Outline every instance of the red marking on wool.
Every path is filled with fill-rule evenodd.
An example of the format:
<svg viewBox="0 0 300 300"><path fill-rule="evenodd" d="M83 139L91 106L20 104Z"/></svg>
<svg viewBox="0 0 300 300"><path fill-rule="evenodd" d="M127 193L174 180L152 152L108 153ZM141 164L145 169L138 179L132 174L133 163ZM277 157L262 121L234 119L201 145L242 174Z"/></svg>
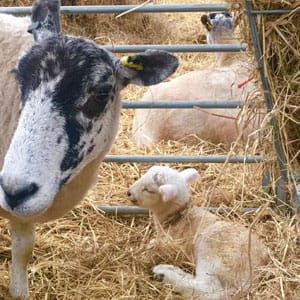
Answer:
<svg viewBox="0 0 300 300"><path fill-rule="evenodd" d="M246 80L242 82L237 85L238 88L241 88L249 82L254 79L254 75L253 75Z"/></svg>

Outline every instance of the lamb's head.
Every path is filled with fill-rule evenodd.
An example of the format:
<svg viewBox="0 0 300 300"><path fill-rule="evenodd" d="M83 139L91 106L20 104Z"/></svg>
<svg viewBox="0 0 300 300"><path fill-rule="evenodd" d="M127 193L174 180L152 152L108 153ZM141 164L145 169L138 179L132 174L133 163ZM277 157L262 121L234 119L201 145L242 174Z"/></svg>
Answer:
<svg viewBox="0 0 300 300"><path fill-rule="evenodd" d="M138 180L128 189L128 196L132 203L144 208L148 208L155 213L160 213L166 210L176 211L187 204L189 200L189 189L188 184L198 177L198 172L192 168L186 169L180 172L167 166L153 166Z"/></svg>
<svg viewBox="0 0 300 300"><path fill-rule="evenodd" d="M224 13L211 13L207 15L206 14L201 16L201 21L204 26L206 30L207 43L209 44L230 43L231 43L233 36L233 28L234 30L233 22L233 18L231 14L227 12L222 12Z"/></svg>
<svg viewBox="0 0 300 300"><path fill-rule="evenodd" d="M120 90L130 83L141 85L149 85L158 83L174 72L178 65L177 59L167 52L150 50L120 59L87 39L59 34L58 13L59 0L38 0L34 7L30 30L34 35L36 43L19 58L15 71L20 88L21 100L19 122L4 160L3 168L0 174L0 206L11 214L28 217L43 213L52 203L55 196L64 185L69 183L87 164L96 158L101 157L108 151L117 132L121 104L119 97Z"/></svg>

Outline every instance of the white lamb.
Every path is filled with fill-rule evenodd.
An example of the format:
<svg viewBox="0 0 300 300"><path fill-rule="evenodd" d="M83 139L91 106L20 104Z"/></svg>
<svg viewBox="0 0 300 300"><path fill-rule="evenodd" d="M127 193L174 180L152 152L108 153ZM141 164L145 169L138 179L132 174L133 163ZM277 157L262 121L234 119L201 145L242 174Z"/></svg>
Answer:
<svg viewBox="0 0 300 300"><path fill-rule="evenodd" d="M198 141L194 136L216 144L223 143L227 147L236 140L242 131L242 140L246 141L250 133L259 128L259 116L251 117L250 121L245 117L240 117L240 109L204 109L194 108L192 109L136 109L133 124L132 133L133 141L140 146L148 146L163 140L178 140L182 139L186 142L192 144ZM238 85L250 78L253 72L247 61L246 53L218 52L216 56L218 66L214 69L206 69L190 72L180 76L168 82L162 83L154 87L150 87L141 101L234 101L244 101L259 96L259 92L253 81L249 81L239 89ZM234 37L233 26L233 19L229 13L216 13L202 16L201 20L206 29L208 44L236 44L240 42Z"/></svg>
<svg viewBox="0 0 300 300"><path fill-rule="evenodd" d="M232 222L224 221L204 208L193 206L188 206L189 200L188 184L197 178L198 174L195 169L187 169L180 172L165 166L153 166L142 177L129 188L128 195L133 204L149 209L153 214L153 219L158 239L164 239L171 238L174 242L179 243L181 248L187 253L187 257L193 257L196 265L194 276L173 265L160 264L154 267L153 271L156 277L165 283L173 285L175 290L188 298L207 300L232 299L233 295L240 295L248 291L257 278L255 270L266 263L267 257L267 248L255 233L250 233L246 227Z"/></svg>
<svg viewBox="0 0 300 300"><path fill-rule="evenodd" d="M85 38L65 35L61 34L59 16L60 4L59 0L36 0L33 7L31 20L4 15L0 15L0 132L0 216L9 219L11 226L12 252L12 261L10 281L10 292L13 297L25 299L29 296L27 267L34 245L35 224L51 221L62 216L76 205L84 196L97 179L99 165L110 148L117 133L121 108L120 91L129 84L146 85L156 84L174 72L179 64L175 56L163 51L148 51L120 59L102 47ZM28 24L33 36L29 36L27 32ZM25 50L22 55L18 56L19 51Z"/></svg>

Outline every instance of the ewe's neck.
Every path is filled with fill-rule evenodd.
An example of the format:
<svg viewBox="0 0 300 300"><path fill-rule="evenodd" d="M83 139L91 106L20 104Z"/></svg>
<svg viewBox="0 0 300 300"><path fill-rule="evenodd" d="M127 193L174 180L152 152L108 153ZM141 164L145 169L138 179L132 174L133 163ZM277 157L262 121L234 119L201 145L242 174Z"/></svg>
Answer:
<svg viewBox="0 0 300 300"><path fill-rule="evenodd" d="M241 59L242 55L238 52L217 52L215 53L216 59L216 63L218 67L221 67L230 66ZM224 36L214 41L215 44L226 44L239 45L240 41L237 39L231 34L230 35Z"/></svg>
<svg viewBox="0 0 300 300"><path fill-rule="evenodd" d="M216 65L219 67L228 67L232 65L239 59L239 55L238 53L230 52L219 52L215 54L216 58Z"/></svg>

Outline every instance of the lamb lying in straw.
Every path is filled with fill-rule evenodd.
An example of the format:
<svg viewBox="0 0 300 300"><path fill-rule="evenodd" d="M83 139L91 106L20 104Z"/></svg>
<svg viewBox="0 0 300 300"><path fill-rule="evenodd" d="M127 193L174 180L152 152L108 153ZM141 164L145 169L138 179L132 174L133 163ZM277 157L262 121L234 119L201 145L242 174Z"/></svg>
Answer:
<svg viewBox="0 0 300 300"><path fill-rule="evenodd" d="M248 229L241 225L223 220L203 208L194 206L188 206L189 200L188 184L197 178L198 172L194 169L187 169L180 172L165 166L154 166L128 189L128 195L132 203L144 208L148 208L152 213L157 234L157 238L168 238L179 243L184 251L193 258L196 264L195 276L192 275L173 265L161 264L153 268L154 276L167 284L174 285L174 290L189 298L206 300L225 299L231 299L235 296L240 296L249 290L251 286L255 281L255 270L266 263L267 255L267 248L255 233L250 233Z"/></svg>

